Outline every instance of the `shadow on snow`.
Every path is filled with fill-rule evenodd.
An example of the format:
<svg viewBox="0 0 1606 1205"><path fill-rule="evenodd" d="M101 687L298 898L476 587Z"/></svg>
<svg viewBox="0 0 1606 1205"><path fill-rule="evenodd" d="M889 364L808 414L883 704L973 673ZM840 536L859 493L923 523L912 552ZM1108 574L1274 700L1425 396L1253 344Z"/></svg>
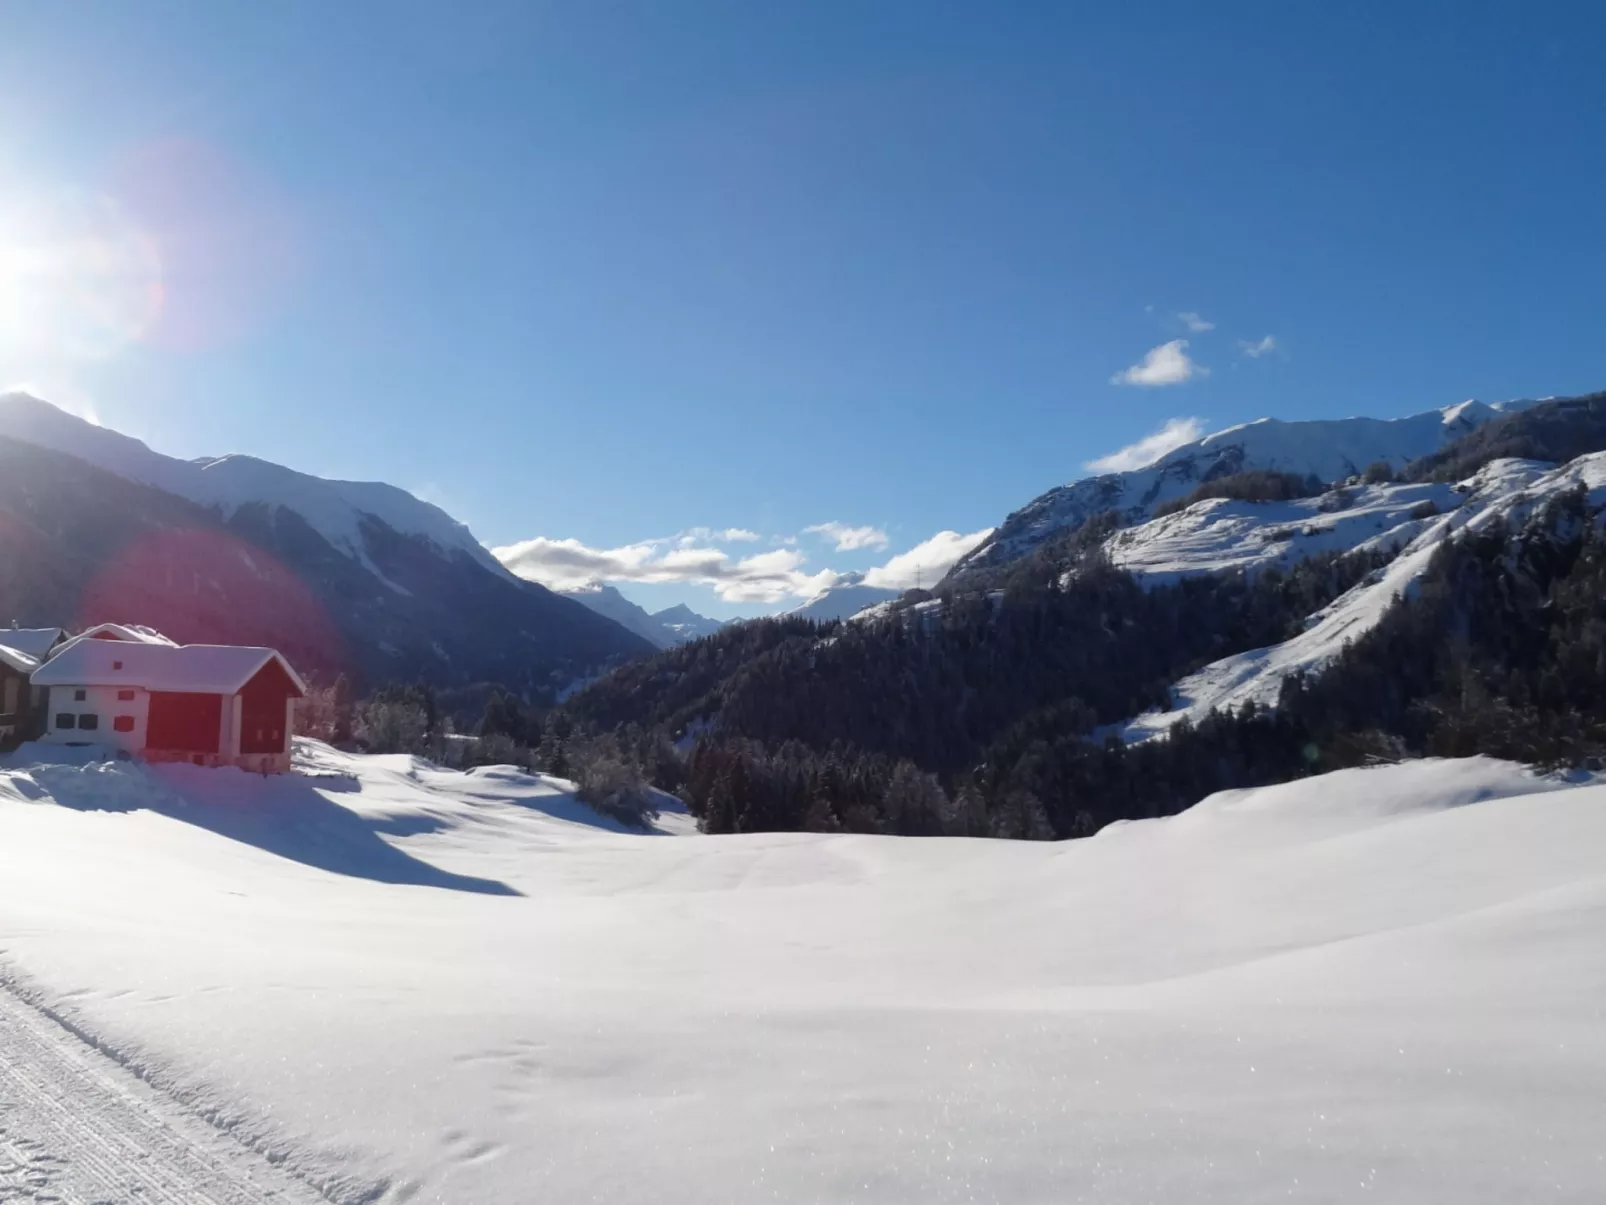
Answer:
<svg viewBox="0 0 1606 1205"><path fill-rule="evenodd" d="M180 765L137 766L125 761L80 766L38 765L27 768L34 782L60 805L83 811L121 811L150 810L316 869L382 883L421 886L492 895L516 896L523 893L500 881L453 873L429 864L387 842L382 835L407 836L439 830L441 823L425 816L365 818L323 796L312 781L295 774L262 776L231 769L217 770ZM323 782L323 788L339 790L357 785ZM11 784L31 795L19 778Z"/></svg>

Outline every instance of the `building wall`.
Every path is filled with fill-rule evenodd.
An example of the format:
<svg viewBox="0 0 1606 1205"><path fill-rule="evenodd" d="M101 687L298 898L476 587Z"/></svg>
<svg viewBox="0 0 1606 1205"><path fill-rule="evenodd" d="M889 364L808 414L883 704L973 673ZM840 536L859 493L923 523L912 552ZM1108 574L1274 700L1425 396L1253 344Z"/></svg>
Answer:
<svg viewBox="0 0 1606 1205"><path fill-rule="evenodd" d="M145 746L149 699L147 692L141 688L96 686L85 687L53 686L49 688L44 740L56 743L92 743L133 753L141 751ZM99 722L97 729L87 731L78 726L77 717L87 713L98 714ZM133 729L127 732L117 732L114 720L120 715L133 717ZM59 717L64 713L74 715L74 728L58 728ZM119 693L133 693L131 700L118 699ZM74 699L79 690L87 696L81 701Z"/></svg>
<svg viewBox="0 0 1606 1205"><path fill-rule="evenodd" d="M146 750L149 694L141 688L51 686L49 692L44 741L56 743L90 743L142 756L151 761L194 761L196 756L186 751ZM218 753L201 755L203 765L236 765L251 772L284 773L292 769L289 748L278 754L239 755L241 706L239 696L225 696L222 701ZM99 716L99 727L87 732L77 727L77 716L91 711ZM116 732L113 717L120 714L135 717L132 732ZM70 729L57 728L57 716L64 712L73 714L76 725ZM294 700L286 700L286 733L293 730ZM119 690L134 689L134 700L118 700ZM86 699L77 702L74 697L77 690L85 691Z"/></svg>

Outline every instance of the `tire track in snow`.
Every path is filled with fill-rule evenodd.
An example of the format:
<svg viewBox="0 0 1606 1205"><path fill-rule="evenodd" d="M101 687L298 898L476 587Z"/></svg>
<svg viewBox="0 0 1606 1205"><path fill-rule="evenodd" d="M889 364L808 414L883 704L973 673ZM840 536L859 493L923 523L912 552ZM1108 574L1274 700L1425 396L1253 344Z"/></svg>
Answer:
<svg viewBox="0 0 1606 1205"><path fill-rule="evenodd" d="M150 1205L310 1205L325 1199L253 1152L178 1107L42 1011L29 1004L0 979L0 1205L106 1205L134 1201Z"/></svg>

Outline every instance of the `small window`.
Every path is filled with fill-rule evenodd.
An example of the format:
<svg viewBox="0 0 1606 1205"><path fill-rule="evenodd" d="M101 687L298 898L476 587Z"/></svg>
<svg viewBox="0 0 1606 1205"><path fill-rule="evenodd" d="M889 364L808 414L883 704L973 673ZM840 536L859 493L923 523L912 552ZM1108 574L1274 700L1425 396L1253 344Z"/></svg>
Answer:
<svg viewBox="0 0 1606 1205"><path fill-rule="evenodd" d="M76 716L72 713L57 713L55 725L57 729L74 729L76 722Z"/></svg>
<svg viewBox="0 0 1606 1205"><path fill-rule="evenodd" d="M85 713L78 716L78 727L82 730L93 730L98 729L98 715L94 713Z"/></svg>
<svg viewBox="0 0 1606 1205"><path fill-rule="evenodd" d="M81 702L86 701L86 691L83 689L78 689L74 691L74 701Z"/></svg>
<svg viewBox="0 0 1606 1205"><path fill-rule="evenodd" d="M114 660L112 664L112 669L116 671L123 669L123 662L120 660Z"/></svg>
<svg viewBox="0 0 1606 1205"><path fill-rule="evenodd" d="M119 715L114 718L113 729L118 732L124 733L133 732L135 725L135 717L128 715Z"/></svg>
<svg viewBox="0 0 1606 1205"><path fill-rule="evenodd" d="M120 689L117 694L118 701L133 701L135 697L135 691L131 689Z"/></svg>

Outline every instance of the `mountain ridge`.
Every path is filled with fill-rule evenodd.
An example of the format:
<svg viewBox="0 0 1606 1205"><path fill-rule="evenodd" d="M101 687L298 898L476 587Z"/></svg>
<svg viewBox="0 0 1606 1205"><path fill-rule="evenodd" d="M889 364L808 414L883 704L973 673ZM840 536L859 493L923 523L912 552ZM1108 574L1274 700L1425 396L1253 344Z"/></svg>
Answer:
<svg viewBox="0 0 1606 1205"><path fill-rule="evenodd" d="M1183 497L1204 482L1253 468L1309 475L1329 483L1360 472L1378 460L1399 471L1494 419L1539 404L1527 399L1494 404L1471 400L1394 419L1379 419L1361 416L1338 419L1283 420L1266 417L1209 434L1174 449L1144 467L1086 477L1049 489L1006 517L990 537L955 565L945 581L960 582L980 571L1016 561L1055 536L1074 531L1096 515L1113 511L1124 526L1151 518L1156 507Z"/></svg>

